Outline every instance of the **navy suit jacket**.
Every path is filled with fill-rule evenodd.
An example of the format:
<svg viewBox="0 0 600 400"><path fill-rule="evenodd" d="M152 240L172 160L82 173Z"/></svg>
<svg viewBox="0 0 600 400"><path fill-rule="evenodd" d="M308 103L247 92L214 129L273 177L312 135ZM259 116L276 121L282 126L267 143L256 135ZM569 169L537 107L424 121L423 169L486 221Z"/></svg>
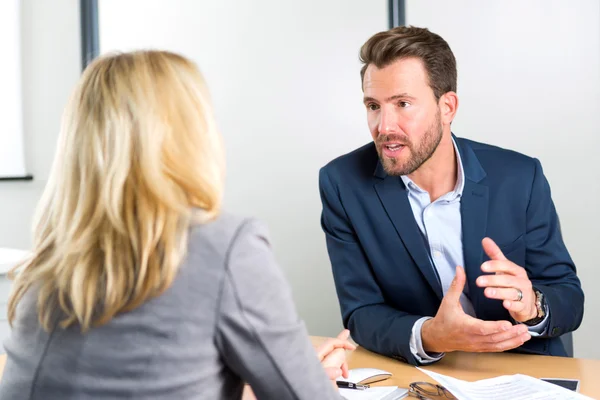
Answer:
<svg viewBox="0 0 600 400"><path fill-rule="evenodd" d="M435 316L443 297L442 288L430 260L427 248L413 215L405 187L400 177L388 176L380 163L374 144L370 143L329 163L320 170L319 183L323 207L321 223L325 234L344 325L358 344L372 351L417 365L417 361L410 351L409 341L414 323L423 316ZM474 281L482 274L480 267L487 258L480 243L485 236L490 237L498 244L507 258L526 269L532 284L544 294L550 311L546 334L527 341L517 351L535 354L567 356L559 336L576 329L582 321L584 297L575 267L562 239L557 214L551 198L550 188L538 160L512 151L455 137L462 160L465 177L465 185L461 200L462 240L469 295L478 319L487 320L512 320L500 301L487 298Z"/></svg>

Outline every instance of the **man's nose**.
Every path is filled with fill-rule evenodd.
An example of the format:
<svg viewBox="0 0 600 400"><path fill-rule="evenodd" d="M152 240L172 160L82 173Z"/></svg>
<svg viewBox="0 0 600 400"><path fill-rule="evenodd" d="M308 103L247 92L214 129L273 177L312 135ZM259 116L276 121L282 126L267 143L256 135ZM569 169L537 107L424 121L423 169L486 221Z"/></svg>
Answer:
<svg viewBox="0 0 600 400"><path fill-rule="evenodd" d="M393 111L389 111L384 109L382 109L380 113L380 119L378 129L379 133L383 133L387 134L392 133L396 133L398 130L398 124L397 117Z"/></svg>

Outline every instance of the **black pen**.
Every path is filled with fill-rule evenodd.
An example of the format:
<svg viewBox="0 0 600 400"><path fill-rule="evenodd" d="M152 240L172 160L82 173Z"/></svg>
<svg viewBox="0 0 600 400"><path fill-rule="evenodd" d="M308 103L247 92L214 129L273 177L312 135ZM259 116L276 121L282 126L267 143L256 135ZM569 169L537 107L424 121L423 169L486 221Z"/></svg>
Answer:
<svg viewBox="0 0 600 400"><path fill-rule="evenodd" d="M355 384L355 383L344 381L336 381L338 388L351 389L364 390L369 388L371 386L367 385Z"/></svg>

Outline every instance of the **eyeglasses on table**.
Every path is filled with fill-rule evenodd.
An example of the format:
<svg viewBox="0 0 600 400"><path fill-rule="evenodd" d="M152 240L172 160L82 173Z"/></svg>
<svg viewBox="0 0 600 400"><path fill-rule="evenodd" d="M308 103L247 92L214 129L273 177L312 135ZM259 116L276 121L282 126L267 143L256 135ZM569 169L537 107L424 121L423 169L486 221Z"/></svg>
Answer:
<svg viewBox="0 0 600 400"><path fill-rule="evenodd" d="M447 399L457 399L449 391L442 386L434 384L427 382L413 382L409 384L409 396L414 397L420 400Z"/></svg>

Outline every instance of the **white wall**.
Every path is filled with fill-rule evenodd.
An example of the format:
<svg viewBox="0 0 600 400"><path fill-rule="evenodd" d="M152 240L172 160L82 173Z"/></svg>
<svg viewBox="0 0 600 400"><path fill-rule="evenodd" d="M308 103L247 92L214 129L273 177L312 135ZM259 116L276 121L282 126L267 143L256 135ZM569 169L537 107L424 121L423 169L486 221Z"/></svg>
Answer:
<svg viewBox="0 0 600 400"><path fill-rule="evenodd" d="M31 244L31 218L48 176L58 134L61 114L69 94L79 77L81 68L80 53L79 0L54 0L50 1L28 0L21 0L21 15L23 103L26 163L28 167L28 172L35 176L32 182L0 182L0 247L29 248Z"/></svg>
<svg viewBox="0 0 600 400"><path fill-rule="evenodd" d="M100 44L102 51L152 47L174 50L194 59L204 72L212 91L219 124L226 140L228 163L227 208L233 212L260 217L269 224L276 254L292 286L299 312L306 321L311 335L333 335L341 328L341 320L323 235L319 222L321 208L318 189L318 169L328 161L367 142L370 138L366 123L360 82L358 52L363 42L373 33L387 28L387 1L335 0L311 0L288 2L278 0L232 1L174 0L100 0Z"/></svg>
<svg viewBox="0 0 600 400"><path fill-rule="evenodd" d="M406 23L429 28L447 40L456 56L458 65L458 90L460 105L452 130L458 135L514 149L539 158L552 188L554 200L561 220L564 238L578 269L586 296L585 314L582 326L574 333L575 357L600 358L600 349L597 345L597 335L600 330L600 293L596 288L600 278L597 253L600 221L600 171L597 152L600 146L600 3L596 0L514 0L492 1L470 0L407 0Z"/></svg>
<svg viewBox="0 0 600 400"><path fill-rule="evenodd" d="M31 247L31 223L33 212L46 182L54 154L62 111L71 90L77 81L81 72L80 51L79 5L78 0L54 0L50 1L28 0L21 0L21 24L22 52L21 57L23 88L24 133L26 161L28 172L34 175L34 180L25 182L0 182L0 247L27 249ZM8 294L9 283L4 276L0 276L0 344L7 337L9 330L6 318L6 302Z"/></svg>

